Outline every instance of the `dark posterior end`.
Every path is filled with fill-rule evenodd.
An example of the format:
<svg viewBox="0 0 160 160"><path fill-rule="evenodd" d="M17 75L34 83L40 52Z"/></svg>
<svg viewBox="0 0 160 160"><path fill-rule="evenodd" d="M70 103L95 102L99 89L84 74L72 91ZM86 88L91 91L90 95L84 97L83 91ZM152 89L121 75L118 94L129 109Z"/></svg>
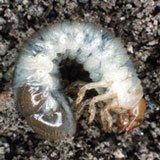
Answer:
<svg viewBox="0 0 160 160"><path fill-rule="evenodd" d="M68 116L64 109L61 107L60 107L55 111L51 110L45 113L44 113L41 111L29 117L27 117L27 122L31 125L34 130L44 138L52 141L54 140L58 140L71 139L75 135L76 129L76 122L74 118L71 119L71 117L68 118Z"/></svg>
<svg viewBox="0 0 160 160"><path fill-rule="evenodd" d="M16 88L15 100L16 106L19 112L21 112L24 117L31 115L38 111L39 109L45 101L46 99L47 98L43 96L42 88L39 86L35 86L23 85L22 87Z"/></svg>
<svg viewBox="0 0 160 160"><path fill-rule="evenodd" d="M16 89L16 94L15 96L17 109L19 110L26 119L28 123L35 131L36 132L46 139L51 140L61 140L73 137L76 131L76 122L73 116L73 114L65 98L61 95L57 96L58 92L54 93L56 96L52 97L57 103L57 105L53 103L50 103L50 100L47 100L47 97L45 97L42 90L40 86L34 86L24 85L24 86L17 88ZM54 105L56 106L51 106Z"/></svg>

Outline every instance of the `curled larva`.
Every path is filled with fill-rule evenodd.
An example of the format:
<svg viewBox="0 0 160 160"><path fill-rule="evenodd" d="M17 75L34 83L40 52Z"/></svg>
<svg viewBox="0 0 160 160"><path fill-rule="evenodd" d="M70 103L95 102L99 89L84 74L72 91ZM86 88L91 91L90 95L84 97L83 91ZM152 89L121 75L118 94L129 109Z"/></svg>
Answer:
<svg viewBox="0 0 160 160"><path fill-rule="evenodd" d="M116 120L119 131L129 131L139 125L143 120L146 107L143 97L143 92L140 81L124 48L118 40L106 30L98 28L90 24L80 23L61 23L56 25L47 27L35 34L33 36L23 47L20 52L15 69L14 82L14 95L17 108L22 114L35 131L47 139L53 140L69 138L73 137L76 131L76 121L72 112L70 105L64 95L62 89L60 81L57 75L59 74L59 63L66 58L73 59L82 64L84 69L89 73L92 82L87 84L80 88L76 102L75 102L77 106L82 104L86 91L94 88L98 93L98 95L87 101L86 105L88 105L90 114L89 121L91 123L95 116L95 104L101 101L105 103L104 107L100 111L101 122L104 130L109 132L112 128L113 124L112 116L114 112L117 115Z"/></svg>

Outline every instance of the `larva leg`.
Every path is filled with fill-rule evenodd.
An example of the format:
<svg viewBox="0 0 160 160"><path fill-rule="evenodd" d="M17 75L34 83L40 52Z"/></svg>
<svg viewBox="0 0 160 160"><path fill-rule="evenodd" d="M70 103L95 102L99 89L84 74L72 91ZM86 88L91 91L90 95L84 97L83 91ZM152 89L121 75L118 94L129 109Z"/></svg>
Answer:
<svg viewBox="0 0 160 160"><path fill-rule="evenodd" d="M107 132L112 130L113 123L112 116L110 113L110 112L118 114L123 113L125 112L126 114L126 109L125 109L121 107L120 106L118 102L118 100L116 94L115 94L110 97L111 101L109 101L109 103L104 106L100 111L100 118L102 126L102 129Z"/></svg>
<svg viewBox="0 0 160 160"><path fill-rule="evenodd" d="M87 100L78 105L74 105L76 108L75 112L75 116L77 120L80 118L83 113L84 110L87 105L88 107L88 105L90 101L90 99L87 99Z"/></svg>
<svg viewBox="0 0 160 160"><path fill-rule="evenodd" d="M96 111L95 104L101 101L105 101L105 102L109 99L111 99L116 96L114 95L110 92L107 92L107 93L100 95L97 96L92 98L92 99L89 103L89 114L90 112L89 123L91 123L92 122L95 116Z"/></svg>
<svg viewBox="0 0 160 160"><path fill-rule="evenodd" d="M82 88L81 87L78 93L78 97L76 101L76 104L79 104L82 100L84 97L87 90L89 90L98 88L102 87L100 88L106 88L107 87L108 88L110 84L109 82L105 81L101 81L99 82L95 82L84 85Z"/></svg>
<svg viewBox="0 0 160 160"><path fill-rule="evenodd" d="M81 88L85 85L86 85L87 82L80 81L77 81L73 82L71 84L67 84L65 90L65 94L70 97L72 97L75 102L77 96L76 96L80 88Z"/></svg>
<svg viewBox="0 0 160 160"><path fill-rule="evenodd" d="M108 108L107 107L106 105L105 107L101 109L100 114L101 121L102 125L102 129L105 131L111 131L113 123L111 114L110 113Z"/></svg>

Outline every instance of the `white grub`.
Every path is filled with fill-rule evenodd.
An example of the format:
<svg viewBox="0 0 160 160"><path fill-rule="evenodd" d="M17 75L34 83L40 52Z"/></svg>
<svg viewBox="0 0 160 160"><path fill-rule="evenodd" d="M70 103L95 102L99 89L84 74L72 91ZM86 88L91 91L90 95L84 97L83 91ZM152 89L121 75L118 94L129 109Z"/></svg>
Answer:
<svg viewBox="0 0 160 160"><path fill-rule="evenodd" d="M130 61L125 49L121 43L109 32L105 30L95 27L94 25L82 23L75 23L66 22L51 26L44 29L33 36L23 47L20 54L19 58L17 62L15 73L14 86L15 93L18 88L26 84L32 86L36 85L41 86L42 90L46 91L46 87L47 89L48 95L55 95L51 97L57 101L58 101L55 108L62 106L67 106L64 110L65 110L66 114L71 114L66 116L68 118L72 113L68 107L67 102L62 102L63 100L66 101L63 95L59 91L61 87L60 81L57 75L59 72L59 62L66 58L75 59L77 62L82 64L85 70L89 72L90 77L94 83L94 82L98 85L90 85L94 88L100 93L106 97L105 102L107 102L107 97L111 94L113 97L109 97L110 99L112 98L113 104L117 103L119 107L125 110L134 108L143 96L143 93L140 81L137 76L132 64ZM79 90L82 92L79 95L80 100L77 100L77 105L81 101L84 95L81 95L83 90ZM89 89L87 85L83 94ZM105 90L100 92L100 88L105 88ZM72 123L70 118L69 122ZM99 85L98 83L103 84Z"/></svg>

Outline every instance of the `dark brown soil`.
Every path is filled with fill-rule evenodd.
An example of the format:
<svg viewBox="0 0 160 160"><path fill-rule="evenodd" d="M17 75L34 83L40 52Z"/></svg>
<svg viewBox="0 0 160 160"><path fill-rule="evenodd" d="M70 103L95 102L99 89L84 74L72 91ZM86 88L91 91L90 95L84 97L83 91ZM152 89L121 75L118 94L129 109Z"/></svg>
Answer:
<svg viewBox="0 0 160 160"><path fill-rule="evenodd" d="M160 38L160 0L73 0L72 1L66 0L17 0L12 1L6 0L0 0L0 160L15 160L19 159L32 160L48 160L52 159L61 160L77 159L82 160L96 160L119 159L160 160ZM81 119L78 124L78 130L74 140L70 142L51 142L43 140L34 133L30 127L26 123L23 117L16 111L12 96L12 87L13 71L18 54L18 50L23 43L29 36L40 28L51 23L61 22L65 20L89 22L109 29L118 37L123 41L134 63L143 86L148 107L144 122L141 127L135 130L127 137L123 134L117 134L113 133L107 134L101 131L99 126L96 122L88 126L85 120Z"/></svg>

